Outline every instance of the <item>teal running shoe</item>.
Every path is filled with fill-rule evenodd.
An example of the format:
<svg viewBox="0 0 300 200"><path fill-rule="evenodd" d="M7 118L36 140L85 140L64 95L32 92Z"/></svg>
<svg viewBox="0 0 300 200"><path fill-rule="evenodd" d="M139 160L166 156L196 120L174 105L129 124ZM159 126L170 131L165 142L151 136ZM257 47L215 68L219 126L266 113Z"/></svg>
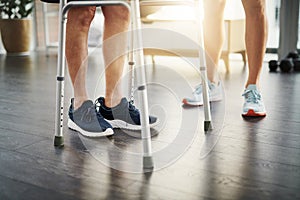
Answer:
<svg viewBox="0 0 300 200"><path fill-rule="evenodd" d="M189 98L185 98L181 101L184 105L193 106L202 106L203 104L203 103L202 84L198 84L200 85L197 85L193 93L193 97ZM209 81L208 80L209 94L209 100L210 102L219 101L223 99L222 86L220 82L218 84L214 83L212 83Z"/></svg>
<svg viewBox="0 0 300 200"><path fill-rule="evenodd" d="M245 117L264 117L266 116L266 112L263 100L261 95L257 88L257 86L253 84L250 84L245 90L242 96L244 96L245 100L245 102L243 106L243 111L242 116Z"/></svg>

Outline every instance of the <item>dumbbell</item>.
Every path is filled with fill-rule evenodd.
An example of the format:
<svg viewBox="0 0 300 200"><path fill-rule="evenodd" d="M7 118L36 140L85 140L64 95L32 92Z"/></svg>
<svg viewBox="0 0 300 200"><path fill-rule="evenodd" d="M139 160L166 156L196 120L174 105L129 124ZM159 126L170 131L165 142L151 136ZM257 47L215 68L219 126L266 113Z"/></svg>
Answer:
<svg viewBox="0 0 300 200"><path fill-rule="evenodd" d="M291 51L293 52L289 52L285 58L281 60L279 66L281 71L284 72L290 72L295 66L296 63L297 67L296 67L297 69L299 64L300 64L298 60L299 60L299 55L297 51Z"/></svg>
<svg viewBox="0 0 300 200"><path fill-rule="evenodd" d="M293 65L294 71L300 71L300 57L297 51L292 51L294 52L290 52L287 56L288 58L292 58L293 60Z"/></svg>
<svg viewBox="0 0 300 200"><path fill-rule="evenodd" d="M276 72L279 65L278 61L276 60L270 60L269 63L269 68L270 72Z"/></svg>
<svg viewBox="0 0 300 200"><path fill-rule="evenodd" d="M292 51L291 53L290 51L286 57L287 58L292 58L294 61L294 59L298 59L299 57L299 55L297 51Z"/></svg>
<svg viewBox="0 0 300 200"><path fill-rule="evenodd" d="M294 68L295 71L300 71L300 60L299 55L296 50L292 52L289 52L287 56L279 62L275 60L270 60L269 62L269 66L270 72L276 72L278 67L279 67L281 71L286 73L289 72Z"/></svg>
<svg viewBox="0 0 300 200"><path fill-rule="evenodd" d="M291 71L291 70L294 66L293 59L291 58L284 58L286 59L282 59L280 62L279 67L281 71L287 73Z"/></svg>

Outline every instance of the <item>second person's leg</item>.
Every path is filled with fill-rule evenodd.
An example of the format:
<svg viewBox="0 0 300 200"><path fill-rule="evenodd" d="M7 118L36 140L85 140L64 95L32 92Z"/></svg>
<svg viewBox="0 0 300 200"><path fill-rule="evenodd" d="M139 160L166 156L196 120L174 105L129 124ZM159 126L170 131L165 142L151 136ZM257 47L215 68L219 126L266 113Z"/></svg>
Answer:
<svg viewBox="0 0 300 200"><path fill-rule="evenodd" d="M222 89L219 78L217 73L218 67L223 45L225 32L224 27L224 12L226 0L204 0L203 4L204 10L204 20L203 27L204 39L205 47L204 47L206 54L207 72L209 91L209 97L210 101L218 101L222 99ZM203 105L202 88L201 84L195 87L195 90L191 98L184 98L182 102L186 105L195 106L199 106Z"/></svg>
<svg viewBox="0 0 300 200"><path fill-rule="evenodd" d="M217 71L224 41L225 34L224 23L224 12L226 0L204 0L204 18L203 29L204 35L205 49L207 56L207 71L208 79L213 83L217 83L219 80L217 76Z"/></svg>
<svg viewBox="0 0 300 200"><path fill-rule="evenodd" d="M246 18L246 34L245 38L246 48L248 59L248 64L249 72L247 81L245 87L246 88L243 95L245 98L245 102L243 108L242 116L265 116L266 113L263 101L259 89L259 83L260 75L263 63L263 59L265 54L266 45L268 28L267 28L266 5L265 0L242 0L243 5L245 10Z"/></svg>

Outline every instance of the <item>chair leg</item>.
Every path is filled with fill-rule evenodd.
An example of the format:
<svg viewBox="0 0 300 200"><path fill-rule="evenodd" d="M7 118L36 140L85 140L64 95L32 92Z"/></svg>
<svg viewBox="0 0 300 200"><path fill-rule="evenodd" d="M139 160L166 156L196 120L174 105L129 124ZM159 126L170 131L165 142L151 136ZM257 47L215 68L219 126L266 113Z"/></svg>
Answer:
<svg viewBox="0 0 300 200"><path fill-rule="evenodd" d="M224 62L226 70L226 73L229 73L230 71L230 66L229 57L229 53L227 52L223 52L221 58Z"/></svg>
<svg viewBox="0 0 300 200"><path fill-rule="evenodd" d="M244 50L239 53L241 53L244 65L245 68L247 64L247 57L246 50Z"/></svg>

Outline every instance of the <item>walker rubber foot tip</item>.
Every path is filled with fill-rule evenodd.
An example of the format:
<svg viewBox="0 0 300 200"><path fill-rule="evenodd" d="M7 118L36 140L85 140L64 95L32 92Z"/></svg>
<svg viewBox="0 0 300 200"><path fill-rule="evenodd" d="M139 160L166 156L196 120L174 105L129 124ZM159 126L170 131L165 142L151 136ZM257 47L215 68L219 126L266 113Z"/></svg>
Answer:
<svg viewBox="0 0 300 200"><path fill-rule="evenodd" d="M55 136L54 141L54 146L57 147L63 147L64 145L64 138L60 136Z"/></svg>
<svg viewBox="0 0 300 200"><path fill-rule="evenodd" d="M211 121L204 121L204 131L207 131L212 130L212 126Z"/></svg>
<svg viewBox="0 0 300 200"><path fill-rule="evenodd" d="M154 164L153 160L151 156L144 156L143 159L143 168L146 170L152 170L154 168Z"/></svg>

